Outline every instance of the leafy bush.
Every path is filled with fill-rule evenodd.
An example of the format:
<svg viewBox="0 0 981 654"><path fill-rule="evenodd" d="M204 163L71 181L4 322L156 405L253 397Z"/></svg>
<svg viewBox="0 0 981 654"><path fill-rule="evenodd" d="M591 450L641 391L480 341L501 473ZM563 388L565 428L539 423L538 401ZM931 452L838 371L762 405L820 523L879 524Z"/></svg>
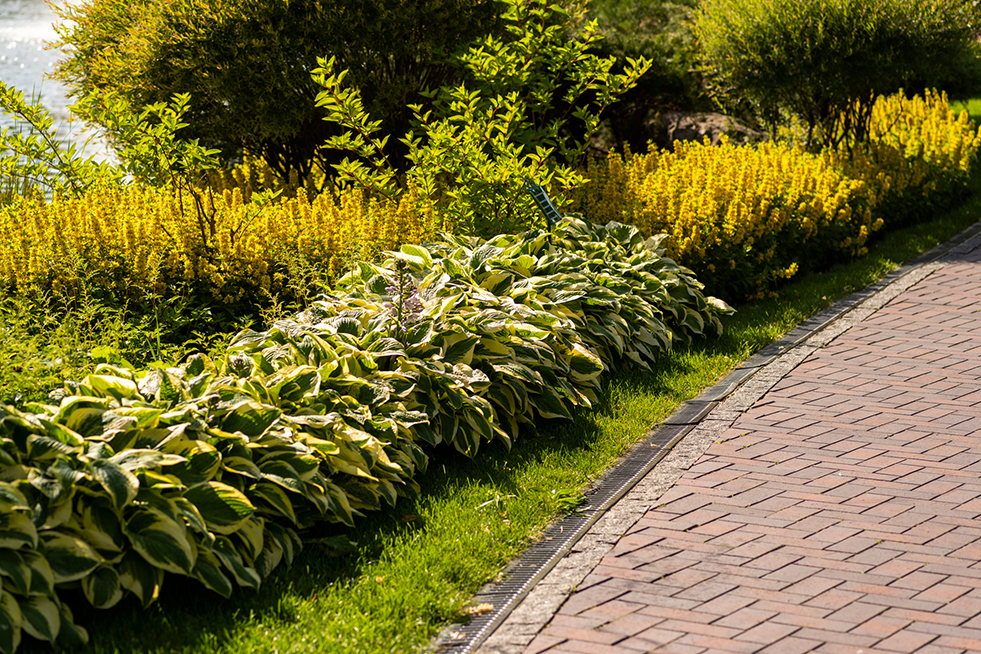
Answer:
<svg viewBox="0 0 981 654"><path fill-rule="evenodd" d="M515 438L521 423L569 416L570 407L593 400L601 371L621 358L645 364L678 340L721 331L719 316L731 310L724 303L703 296L689 272L666 260L635 229L620 225L594 226L566 218L552 234L539 231L482 242L457 240L428 248L407 245L381 265L365 264L344 279L343 292L264 332L241 332L218 365L198 354L177 368L134 371L103 364L80 382L67 382L55 405L37 404L24 411L0 407L0 653L16 651L22 634L67 645L87 640L85 629L74 624L65 589L76 587L91 605L108 609L130 593L146 605L159 597L166 573L189 576L225 597L237 586L253 587L301 547L300 532L318 521L351 524L362 511L377 509L417 490L413 477L428 465L426 446L447 443L472 457L483 440Z"/></svg>
<svg viewBox="0 0 981 654"><path fill-rule="evenodd" d="M965 115L954 116L944 95L931 93L910 99L901 94L878 100L873 115L870 147L850 155L829 149L818 155L806 153L791 145L771 143L742 147L725 143L717 147L692 143L677 143L674 152L653 151L644 155L615 155L589 166L591 182L578 195L578 209L600 221L611 220L637 225L644 234L667 233L664 243L668 255L694 270L711 292L732 298L759 297L801 269L819 269L834 260L864 254L867 238L884 225L895 227L947 202L966 182L981 136Z"/></svg>
<svg viewBox="0 0 981 654"><path fill-rule="evenodd" d="M373 120L357 87L346 84L348 74L335 59L321 59L316 78L321 87L317 102L327 110L327 120L342 127L345 133L327 140L327 145L350 155L336 167L341 183L351 183L392 199L411 188L456 230L483 236L531 227L538 216L531 199L520 192L524 178L529 177L544 185L565 191L583 182L575 167L582 160L589 138L598 130L601 111L635 83L649 65L644 59L630 60L624 73L613 73L615 58L600 58L590 52L598 37L595 24L584 22L584 13L575 4L569 12L544 0L508 0L502 14L505 37L490 36L457 59L462 81L434 91L432 108L410 105L416 122L401 141L407 148L411 167L403 174L389 153L390 132L384 131L381 120Z"/></svg>
<svg viewBox="0 0 981 654"><path fill-rule="evenodd" d="M330 132L314 102L317 89L310 76L319 56L335 56L344 68L354 71L352 81L365 91L367 106L377 115L384 116L387 129L401 134L407 124L406 103L421 101L420 92L453 79L453 71L444 62L450 53L496 30L498 3L463 0L430 0L407 3L396 0L354 0L325 2L310 0L240 2L236 0L168 1L90 0L61 8L60 44L70 53L59 65L58 74L80 99L94 91L118 93L136 114L145 106L168 101L176 94L192 94L187 136L233 156L243 150L263 158L285 178L292 167L308 175L324 139Z"/></svg>
<svg viewBox="0 0 981 654"><path fill-rule="evenodd" d="M628 144L635 152L646 148L645 126L656 113L667 111L685 111L712 110L712 105L703 88L703 82L696 65L695 39L690 26L691 15L697 3L693 0L593 0L589 6L590 15L595 17L602 39L595 49L601 56L615 56L621 66L629 59L643 57L651 62L650 68L638 81L636 86L622 95L619 101L605 113L604 122L610 132L602 135L611 142L602 144L622 150Z"/></svg>
<svg viewBox="0 0 981 654"><path fill-rule="evenodd" d="M890 94L911 83L942 87L952 63L972 58L976 24L972 3L965 0L806 0L775 0L761 3L754 0L707 0L699 5L694 24L705 66L723 93L745 97L754 103L761 119L774 129L788 115L802 122L806 130L804 141L809 148L818 145L832 147L869 141L871 116L877 95Z"/></svg>

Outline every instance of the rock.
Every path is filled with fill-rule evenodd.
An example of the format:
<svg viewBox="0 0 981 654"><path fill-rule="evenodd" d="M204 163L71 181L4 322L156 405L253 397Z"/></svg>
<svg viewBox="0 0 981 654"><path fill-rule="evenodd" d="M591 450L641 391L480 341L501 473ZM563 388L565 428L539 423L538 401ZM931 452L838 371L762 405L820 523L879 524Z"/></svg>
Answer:
<svg viewBox="0 0 981 654"><path fill-rule="evenodd" d="M701 113L665 112L648 121L645 126L649 139L659 147L665 149L673 149L673 143L678 140L702 142L707 136L713 145L718 145L723 134L727 135L731 143L740 145L762 141L768 138L766 134L735 118L717 113Z"/></svg>

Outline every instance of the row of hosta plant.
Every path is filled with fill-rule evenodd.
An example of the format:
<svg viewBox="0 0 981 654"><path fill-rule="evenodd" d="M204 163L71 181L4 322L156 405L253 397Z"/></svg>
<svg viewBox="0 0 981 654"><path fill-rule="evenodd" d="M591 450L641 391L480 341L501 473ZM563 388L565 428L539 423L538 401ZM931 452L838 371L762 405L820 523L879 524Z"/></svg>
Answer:
<svg viewBox="0 0 981 654"><path fill-rule="evenodd" d="M428 247L407 246L381 264L364 264L343 279L335 296L326 297L307 311L264 332L241 332L219 363L197 354L176 368L133 371L102 364L80 382L69 382L52 404L0 411L0 652L16 651L22 634L63 644L86 640L86 630L74 624L68 598L84 597L95 607L109 608L130 593L147 605L159 596L167 573L189 576L225 597L237 586L254 587L280 563L292 560L304 530L320 520L352 525L360 513L396 503L398 495L416 493L415 475L424 470L433 446L444 442L471 456L483 440L515 438L522 423L569 416L571 407L594 401L603 369L627 361L645 365L677 341L721 331L719 316L732 310L721 301L704 297L690 272L661 257L656 240L645 240L636 229L615 224L597 226L566 218L552 233L537 231L483 241L456 239Z"/></svg>

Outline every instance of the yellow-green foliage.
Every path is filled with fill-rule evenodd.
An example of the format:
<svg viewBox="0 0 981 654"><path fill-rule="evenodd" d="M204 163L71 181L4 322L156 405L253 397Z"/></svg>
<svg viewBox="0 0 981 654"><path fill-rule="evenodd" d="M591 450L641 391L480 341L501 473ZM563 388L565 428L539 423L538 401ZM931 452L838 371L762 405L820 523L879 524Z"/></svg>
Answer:
<svg viewBox="0 0 981 654"><path fill-rule="evenodd" d="M168 191L139 186L95 189L77 198L58 197L51 201L22 199L0 211L0 285L10 288L49 290L69 298L84 287L122 298L138 298L187 288L212 295L219 302L229 303L265 295L301 295L306 291L299 287L298 271L315 271L321 280L337 278L352 263L404 243L424 242L441 229L431 211L420 205L411 189L396 202L369 198L359 189L309 196L304 189L293 189L294 196L264 205L247 202L240 187L206 193L200 212L188 192L179 197Z"/></svg>
<svg viewBox="0 0 981 654"><path fill-rule="evenodd" d="M654 151L644 154L616 154L588 166L589 183L578 193L576 209L596 222L618 221L636 225L646 234L666 233L667 255L694 269L711 292L730 298L759 296L770 290L779 279L792 277L800 268L814 268L836 259L864 254L867 238L885 224L895 225L940 202L966 178L981 138L965 114L954 116L943 93L908 99L901 95L880 99L875 108L872 145L867 149L826 151L816 156L784 142L741 147L724 142L721 146L676 142L674 152Z"/></svg>

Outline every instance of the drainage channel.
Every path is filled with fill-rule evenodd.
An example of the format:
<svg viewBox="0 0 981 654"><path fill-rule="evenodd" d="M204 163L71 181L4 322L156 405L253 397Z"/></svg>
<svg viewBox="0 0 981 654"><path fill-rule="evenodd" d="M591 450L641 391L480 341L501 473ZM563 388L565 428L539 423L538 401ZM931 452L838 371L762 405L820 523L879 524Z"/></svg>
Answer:
<svg viewBox="0 0 981 654"><path fill-rule="evenodd" d="M878 291L917 268L981 237L981 221L956 237L895 270L876 283L832 304L754 354L715 385L707 389L694 400L686 402L615 464L592 489L586 492L586 503L574 513L567 515L550 526L543 537L532 545L503 571L502 581L486 585L472 598L473 605L491 607L485 612L472 616L468 623L449 627L435 640L431 649L440 654L468 654L476 649L507 617L538 583L575 545L617 500L625 495L642 479L704 418L722 401L765 366L805 340L840 319Z"/></svg>

